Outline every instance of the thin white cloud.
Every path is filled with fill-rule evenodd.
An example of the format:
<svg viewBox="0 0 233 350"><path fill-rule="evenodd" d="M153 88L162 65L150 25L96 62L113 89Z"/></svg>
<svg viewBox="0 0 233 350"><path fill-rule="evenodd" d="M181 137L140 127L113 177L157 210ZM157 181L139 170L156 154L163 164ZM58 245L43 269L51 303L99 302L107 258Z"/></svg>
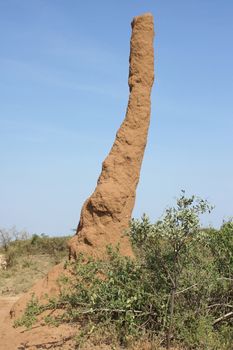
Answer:
<svg viewBox="0 0 233 350"><path fill-rule="evenodd" d="M65 72L62 72L52 69L36 62L30 61L25 61L8 58L0 58L0 65L10 72L10 74L14 73L14 79L23 79L24 82L32 81L60 88L73 90L105 95L115 98L124 97L124 94L119 93L119 86L115 87L109 84L104 84L102 80L98 80L98 85L96 85L96 81L90 84L78 83L69 79ZM120 87L120 91L122 91L122 87Z"/></svg>

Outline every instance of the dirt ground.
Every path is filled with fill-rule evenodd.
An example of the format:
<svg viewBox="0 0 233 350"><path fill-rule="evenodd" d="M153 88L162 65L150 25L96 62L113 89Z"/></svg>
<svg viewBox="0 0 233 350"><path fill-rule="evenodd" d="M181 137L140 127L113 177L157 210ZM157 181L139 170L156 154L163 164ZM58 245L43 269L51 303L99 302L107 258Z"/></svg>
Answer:
<svg viewBox="0 0 233 350"><path fill-rule="evenodd" d="M74 349L74 342L67 340L75 335L77 331L75 327L64 325L57 327L53 327L38 325L30 330L26 330L22 327L18 328L13 328L13 322L10 318L10 310L14 303L18 300L19 296L15 297L3 296L5 297L0 296L0 350L22 350L26 349L30 350L43 349L60 349L69 350Z"/></svg>
<svg viewBox="0 0 233 350"><path fill-rule="evenodd" d="M23 327L15 328L13 326L13 322L10 318L10 309L20 296L14 297L5 296L0 298L0 350L36 350L40 349L61 350L72 350L76 349L75 344L74 336L79 332L79 328L71 325L62 325L58 327L52 326L38 325L29 330L25 330ZM118 350L120 349L103 344L104 345L96 345L89 343L82 347L82 350Z"/></svg>

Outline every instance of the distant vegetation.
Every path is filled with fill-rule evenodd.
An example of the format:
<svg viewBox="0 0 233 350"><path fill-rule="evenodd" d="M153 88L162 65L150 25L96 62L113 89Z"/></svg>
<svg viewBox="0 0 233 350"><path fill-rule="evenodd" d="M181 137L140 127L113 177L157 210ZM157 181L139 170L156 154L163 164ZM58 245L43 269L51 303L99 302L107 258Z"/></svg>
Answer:
<svg viewBox="0 0 233 350"><path fill-rule="evenodd" d="M193 196L188 199L183 191L175 207L167 209L162 219L153 225L145 214L141 220L135 220L131 221L130 235L136 256L135 260L120 256L118 250L111 247L107 247L108 261L94 261L80 255L76 262L66 262L65 266L71 274L72 278L65 276L61 277L62 292L57 299L49 300L47 306L41 306L34 296L28 305L24 315L16 324L30 326L36 321L36 316L46 310L60 310L56 317L51 315L45 318L46 322L54 324L65 322L76 322L82 325L82 331L76 338L79 347L86 339L101 336L101 341L110 344L116 343L126 346L144 337L150 341L170 349L172 345L180 346L184 349L215 350L232 350L233 338L233 221L224 222L220 230L210 229L201 229L199 219L200 214L211 211L211 206L205 201ZM42 252L41 240L45 238L38 238L34 240ZM33 248L33 240L29 243Z"/></svg>
<svg viewBox="0 0 233 350"><path fill-rule="evenodd" d="M28 238L24 238L30 236L25 234L22 238L21 236L15 239L10 239L6 244L6 239L1 251L5 254L6 261L7 263L7 267L11 267L17 263L17 259L22 256L35 255L44 254L48 254L59 262L63 257L67 256L67 242L70 237L50 237L44 234L40 235L35 234Z"/></svg>
<svg viewBox="0 0 233 350"><path fill-rule="evenodd" d="M18 232L15 228L8 230L0 229L0 252L1 256L0 281L0 294L9 295L15 295L27 291L35 281L42 277L44 277L51 267L66 258L68 254L67 242L70 237L49 237L44 234L40 235L35 234L31 236L25 231Z"/></svg>

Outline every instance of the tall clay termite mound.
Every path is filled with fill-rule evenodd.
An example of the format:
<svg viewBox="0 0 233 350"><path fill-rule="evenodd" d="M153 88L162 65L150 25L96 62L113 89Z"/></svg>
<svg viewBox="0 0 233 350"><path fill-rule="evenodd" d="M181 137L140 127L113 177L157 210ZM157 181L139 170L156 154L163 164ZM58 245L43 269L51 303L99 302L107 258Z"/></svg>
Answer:
<svg viewBox="0 0 233 350"><path fill-rule="evenodd" d="M69 243L70 255L75 258L79 252L96 257L102 257L106 252L106 245L110 244L115 245L119 243L121 254L132 256L132 251L131 246L128 238L123 234L124 230L128 227L135 201L136 188L139 180L141 165L147 140L148 129L150 121L150 96L154 78L154 59L153 42L154 34L153 17L150 13L133 18L132 25L132 32L130 48L129 87L130 93L126 116L116 135L115 141L109 154L103 163L102 170L94 193L87 199L82 208L80 221L77 230L76 234Z"/></svg>
<svg viewBox="0 0 233 350"><path fill-rule="evenodd" d="M127 256L133 256L129 238L123 233L128 227L134 205L136 189L139 179L141 165L147 140L148 129L150 121L150 96L154 78L154 63L153 40L154 35L153 18L151 14L145 14L134 18L132 25L132 31L130 53L129 83L130 95L125 119L117 133L115 141L109 154L103 163L102 171L93 194L87 199L82 208L80 221L75 236L69 241L70 257L76 258L78 253L103 259L106 252L106 245L120 245L120 253ZM12 316L20 316L33 292L41 301L45 294L51 295L60 292L56 282L59 276L64 272L62 263L51 269L46 278L37 282L14 306L11 311Z"/></svg>

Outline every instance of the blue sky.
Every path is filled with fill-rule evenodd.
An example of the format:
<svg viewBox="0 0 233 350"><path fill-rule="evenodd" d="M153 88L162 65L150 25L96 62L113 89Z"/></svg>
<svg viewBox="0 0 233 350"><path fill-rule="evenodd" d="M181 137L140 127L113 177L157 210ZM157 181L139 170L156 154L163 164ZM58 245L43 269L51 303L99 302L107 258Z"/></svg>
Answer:
<svg viewBox="0 0 233 350"><path fill-rule="evenodd" d="M232 44L233 30L233 0L153 0L84 1L70 0L0 0L0 191L0 227L16 226L19 230L25 228L31 233L70 234L79 221L80 210L84 201L94 190L103 160L111 147L117 129L124 118L128 96L128 68L129 42L131 30L130 23L134 16L146 12L152 12L155 20L155 82L152 97L151 126L133 216L140 217L144 211L154 220L161 216L165 207L172 204L182 189L207 199L215 206L215 210L202 222L216 226L221 225L223 219L233 215L233 166L232 162L233 138L233 48Z"/></svg>

